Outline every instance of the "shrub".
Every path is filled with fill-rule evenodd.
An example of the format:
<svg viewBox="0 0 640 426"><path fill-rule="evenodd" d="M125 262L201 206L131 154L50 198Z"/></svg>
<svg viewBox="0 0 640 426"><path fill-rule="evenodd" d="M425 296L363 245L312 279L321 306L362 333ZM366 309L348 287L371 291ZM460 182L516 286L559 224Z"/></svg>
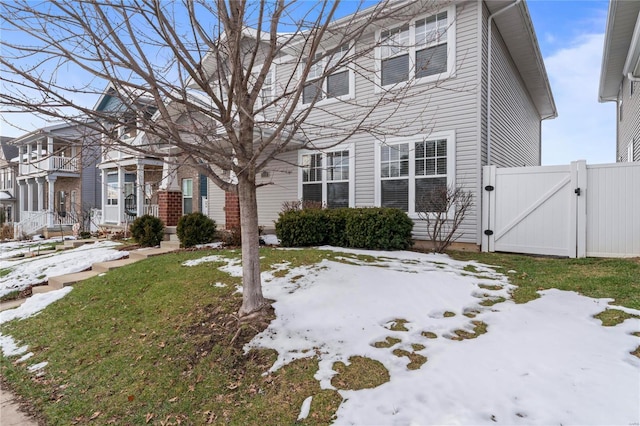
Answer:
<svg viewBox="0 0 640 426"><path fill-rule="evenodd" d="M413 222L403 211L393 208L361 208L355 209L347 216L345 231L349 247L383 250L401 250L410 248L412 244L411 233L413 226Z"/></svg>
<svg viewBox="0 0 640 426"><path fill-rule="evenodd" d="M288 247L295 246L312 246L325 244L327 232L327 217L325 210L315 209L306 209L304 210L290 210L279 214L279 218L275 225L276 230L276 234L280 240L282 246Z"/></svg>
<svg viewBox="0 0 640 426"><path fill-rule="evenodd" d="M384 250L408 249L412 244L411 233L413 226L413 222L402 210L387 208L343 208L322 210L314 209L293 210L289 209L280 213L279 218L275 225L277 234L282 246L311 246L329 244L334 246Z"/></svg>
<svg viewBox="0 0 640 426"><path fill-rule="evenodd" d="M164 236L164 224L160 219L149 215L143 215L135 220L130 226L130 231L132 236L138 244L144 247L151 247L159 245Z"/></svg>
<svg viewBox="0 0 640 426"><path fill-rule="evenodd" d="M215 221L199 212L195 212L182 216L179 220L177 226L177 235L183 247L192 247L198 244L206 244L214 241L216 236L216 226Z"/></svg>

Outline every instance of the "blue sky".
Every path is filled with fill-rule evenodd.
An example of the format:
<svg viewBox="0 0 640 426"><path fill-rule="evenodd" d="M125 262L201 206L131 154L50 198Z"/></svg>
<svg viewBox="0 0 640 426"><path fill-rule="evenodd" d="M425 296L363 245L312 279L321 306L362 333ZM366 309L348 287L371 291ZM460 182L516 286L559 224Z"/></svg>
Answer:
<svg viewBox="0 0 640 426"><path fill-rule="evenodd" d="M558 118L543 122L542 143L542 165L565 164L574 160L585 159L589 163L602 163L615 162L615 127L616 119L614 102L602 104L597 101L604 35L608 6L608 1L586 1L532 0L527 3L530 11L551 84L558 111Z"/></svg>
<svg viewBox="0 0 640 426"><path fill-rule="evenodd" d="M551 84L559 115L556 119L543 121L542 130L542 165L566 164L574 160L585 159L589 164L615 162L615 107L613 103L599 104L597 99L602 51L608 1L528 0L527 4L530 11ZM19 120L22 129L32 130L43 124L28 115L14 115L6 119ZM18 136L25 133L0 121L0 134L7 136ZM345 8L350 6L348 1Z"/></svg>

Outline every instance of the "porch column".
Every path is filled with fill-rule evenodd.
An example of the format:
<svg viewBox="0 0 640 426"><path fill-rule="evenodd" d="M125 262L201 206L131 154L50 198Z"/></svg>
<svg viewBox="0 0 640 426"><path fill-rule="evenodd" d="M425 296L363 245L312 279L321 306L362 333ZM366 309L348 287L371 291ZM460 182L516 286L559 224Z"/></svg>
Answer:
<svg viewBox="0 0 640 426"><path fill-rule="evenodd" d="M34 211L33 206L33 183L34 179L32 177L31 179L27 179L27 210L31 212ZM31 150L29 148L29 155Z"/></svg>
<svg viewBox="0 0 640 426"><path fill-rule="evenodd" d="M24 201L24 181L22 180L18 180L16 181L17 185L17 194L16 198L17 200L18 218L20 218L20 221L23 216L22 212L23 212L25 208Z"/></svg>
<svg viewBox="0 0 640 426"><path fill-rule="evenodd" d="M124 193L125 188L124 187L125 180L124 173L125 172L124 167L118 166L118 225L122 224L123 220L124 210L124 202L125 198Z"/></svg>
<svg viewBox="0 0 640 426"><path fill-rule="evenodd" d="M42 140L38 140L36 146L37 151L36 153L36 157L39 161L41 159L42 155Z"/></svg>
<svg viewBox="0 0 640 426"><path fill-rule="evenodd" d="M32 160L32 143L29 143L27 146L27 162L31 162Z"/></svg>
<svg viewBox="0 0 640 426"><path fill-rule="evenodd" d="M144 164L137 164L136 191L136 199L137 203L136 207L137 213L137 217L141 217L144 213L145 199L144 200L145 194L144 190L145 186L144 173Z"/></svg>
<svg viewBox="0 0 640 426"><path fill-rule="evenodd" d="M46 181L47 179L48 185L48 209L49 213L48 218L48 226L53 228L54 224L54 216L53 212L55 211L54 207L55 195L55 185L56 177L52 176L47 176Z"/></svg>
<svg viewBox="0 0 640 426"><path fill-rule="evenodd" d="M107 178L107 172L106 168L101 170L102 180L102 187L101 200L102 212L101 223L99 224L103 224L105 223L107 204L107 195L108 191Z"/></svg>
<svg viewBox="0 0 640 426"><path fill-rule="evenodd" d="M44 210L44 185L45 179L41 177L37 178L36 177L37 187L37 210L39 211Z"/></svg>
<svg viewBox="0 0 640 426"><path fill-rule="evenodd" d="M49 156L53 155L54 149L54 140L52 136L48 136L47 139L47 156Z"/></svg>

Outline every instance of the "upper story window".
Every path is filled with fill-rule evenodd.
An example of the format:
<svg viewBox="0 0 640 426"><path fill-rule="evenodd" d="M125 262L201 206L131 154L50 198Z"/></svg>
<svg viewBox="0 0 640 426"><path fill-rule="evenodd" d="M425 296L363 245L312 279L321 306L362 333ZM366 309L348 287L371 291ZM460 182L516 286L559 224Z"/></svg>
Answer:
<svg viewBox="0 0 640 426"><path fill-rule="evenodd" d="M453 74L455 28L452 23L453 7L434 15L418 19L399 27L381 31L379 35L378 61L379 77L380 86L390 86L414 79L436 80Z"/></svg>
<svg viewBox="0 0 640 426"><path fill-rule="evenodd" d="M265 76L265 77L260 93L260 101L262 106L266 105L273 101L275 97L275 73L273 69L270 69Z"/></svg>
<svg viewBox="0 0 640 426"><path fill-rule="evenodd" d="M316 62L311 66L303 92L303 103L308 104L314 101L319 101L336 98L339 99L353 96L354 80L353 73L350 69L342 67L338 68L332 73L323 78L321 77L325 74L325 70L330 70L335 67L345 58L349 51L349 46L346 44L337 48L334 54L323 58L324 52L316 53L313 59Z"/></svg>
<svg viewBox="0 0 640 426"><path fill-rule="evenodd" d="M325 205L329 208L336 208L354 206L354 201L353 157L351 153L352 148L349 146L323 153L302 153L300 156L301 172L299 196L304 201L314 201Z"/></svg>
<svg viewBox="0 0 640 426"><path fill-rule="evenodd" d="M414 214L421 211L436 212L442 208L438 203L437 195L439 191L453 185L454 173L455 140L452 132L448 132L438 135L431 135L427 138L404 138L384 144L379 144L376 154L377 158L378 180L376 195L377 205L384 207L391 207L398 208L410 214Z"/></svg>

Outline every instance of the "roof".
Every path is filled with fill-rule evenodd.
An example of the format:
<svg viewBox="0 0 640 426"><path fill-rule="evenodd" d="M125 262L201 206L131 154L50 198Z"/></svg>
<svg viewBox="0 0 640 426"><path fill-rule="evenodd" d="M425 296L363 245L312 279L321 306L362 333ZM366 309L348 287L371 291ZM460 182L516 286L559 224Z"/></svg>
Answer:
<svg viewBox="0 0 640 426"><path fill-rule="evenodd" d="M610 0L605 36L600 79L599 96L599 102L613 101L617 99L619 88L624 76L631 72L635 78L640 76L640 1L632 1Z"/></svg>
<svg viewBox="0 0 640 426"><path fill-rule="evenodd" d="M537 40L529 11L525 1L521 1L515 7L511 7L495 17L494 21L515 64L538 112L543 119L557 117L557 111L541 52ZM491 14L495 13L513 3L502 0L487 0L486 5Z"/></svg>
<svg viewBox="0 0 640 426"><path fill-rule="evenodd" d="M62 138L68 137L71 138L77 138L83 135L83 131L79 124L73 124L62 122L61 123L53 124L30 132L11 141L12 145L23 145L31 143L49 135L55 135Z"/></svg>
<svg viewBox="0 0 640 426"><path fill-rule="evenodd" d="M2 152L2 157L8 161L18 155L18 147L10 144L13 138L7 137L0 137L0 149Z"/></svg>

